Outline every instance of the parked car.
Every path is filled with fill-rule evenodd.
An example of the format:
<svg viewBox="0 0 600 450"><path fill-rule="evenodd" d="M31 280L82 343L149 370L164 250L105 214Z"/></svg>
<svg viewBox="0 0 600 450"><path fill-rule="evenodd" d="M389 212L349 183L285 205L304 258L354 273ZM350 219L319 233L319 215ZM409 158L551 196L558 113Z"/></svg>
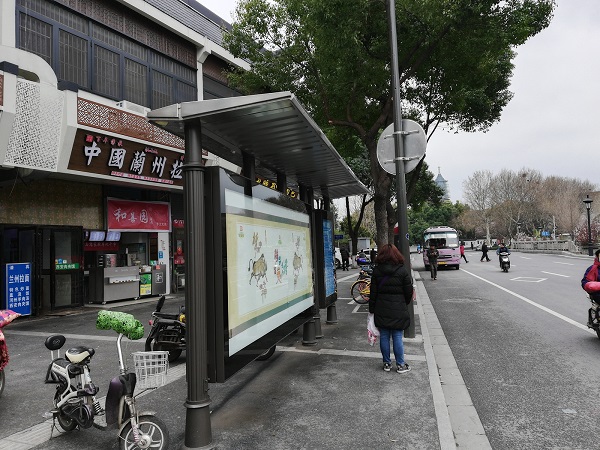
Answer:
<svg viewBox="0 0 600 450"><path fill-rule="evenodd" d="M357 254L356 261L359 266L362 265L367 265L371 263L369 255L363 251L362 251Z"/></svg>

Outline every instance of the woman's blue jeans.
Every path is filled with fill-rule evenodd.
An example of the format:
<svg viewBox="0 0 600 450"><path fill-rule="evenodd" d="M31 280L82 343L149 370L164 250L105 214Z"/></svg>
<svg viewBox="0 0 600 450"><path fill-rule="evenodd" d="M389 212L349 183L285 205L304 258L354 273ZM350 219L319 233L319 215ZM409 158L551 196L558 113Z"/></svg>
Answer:
<svg viewBox="0 0 600 450"><path fill-rule="evenodd" d="M380 348L383 358L383 363L391 363L390 354L390 336L393 342L393 347L396 363L399 365L405 365L404 357L403 338L404 330L399 330L383 328L379 327L380 337Z"/></svg>

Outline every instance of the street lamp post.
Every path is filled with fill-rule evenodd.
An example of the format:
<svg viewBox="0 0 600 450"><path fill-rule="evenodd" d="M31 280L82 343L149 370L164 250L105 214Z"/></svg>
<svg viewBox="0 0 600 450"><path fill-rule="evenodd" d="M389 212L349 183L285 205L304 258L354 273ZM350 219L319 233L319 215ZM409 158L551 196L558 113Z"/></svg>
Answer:
<svg viewBox="0 0 600 450"><path fill-rule="evenodd" d="M589 194L587 194L585 199L583 201L585 205L587 211L588 233L588 254L589 256L593 256L593 249L591 235L591 224L590 215L591 205L593 201L590 197L589 199Z"/></svg>

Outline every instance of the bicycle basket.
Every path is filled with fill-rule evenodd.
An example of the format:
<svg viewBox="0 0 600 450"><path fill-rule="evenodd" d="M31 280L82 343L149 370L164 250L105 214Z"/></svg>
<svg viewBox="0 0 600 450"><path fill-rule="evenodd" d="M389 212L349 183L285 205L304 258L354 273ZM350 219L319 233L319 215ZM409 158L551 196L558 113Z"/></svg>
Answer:
<svg viewBox="0 0 600 450"><path fill-rule="evenodd" d="M136 352L132 353L137 382L137 386L141 389L145 389L156 388L162 386L166 383L166 377L168 369L168 351L148 351L146 352Z"/></svg>

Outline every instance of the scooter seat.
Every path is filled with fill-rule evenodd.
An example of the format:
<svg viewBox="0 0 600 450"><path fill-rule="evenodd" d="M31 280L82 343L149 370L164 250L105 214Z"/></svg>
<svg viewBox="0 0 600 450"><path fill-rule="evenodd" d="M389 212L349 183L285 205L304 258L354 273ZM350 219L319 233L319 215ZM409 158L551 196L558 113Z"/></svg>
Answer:
<svg viewBox="0 0 600 450"><path fill-rule="evenodd" d="M162 319L170 319L177 320L179 316L179 314L177 313L168 313L156 312L156 311L152 314L156 317Z"/></svg>
<svg viewBox="0 0 600 450"><path fill-rule="evenodd" d="M71 348L65 352L65 356L71 363L78 364L91 357L95 354L95 349L82 346L77 347Z"/></svg>

